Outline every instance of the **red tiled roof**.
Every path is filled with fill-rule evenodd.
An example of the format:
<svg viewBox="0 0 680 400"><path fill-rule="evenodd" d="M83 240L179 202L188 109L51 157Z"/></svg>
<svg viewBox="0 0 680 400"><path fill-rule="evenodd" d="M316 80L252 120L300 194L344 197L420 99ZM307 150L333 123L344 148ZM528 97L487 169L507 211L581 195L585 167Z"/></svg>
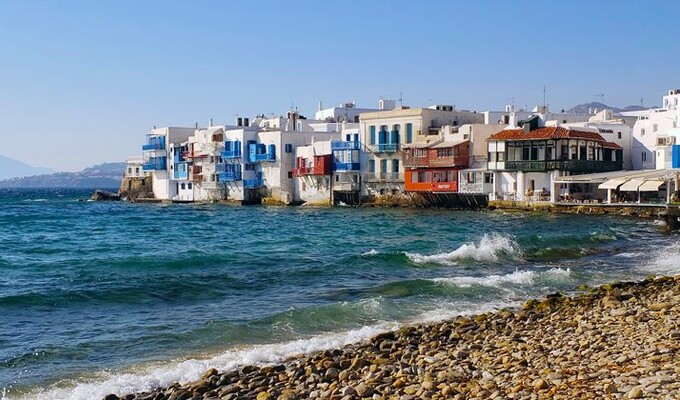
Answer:
<svg viewBox="0 0 680 400"><path fill-rule="evenodd" d="M603 145L604 148L621 150L622 148L621 146L615 143L611 142L604 142Z"/></svg>
<svg viewBox="0 0 680 400"><path fill-rule="evenodd" d="M525 140L548 139L584 139L605 142L605 140L598 132L585 131L581 131L573 129L569 129L558 126L554 126L552 127L546 127L538 128L527 133L522 129L506 129L490 136L488 140Z"/></svg>

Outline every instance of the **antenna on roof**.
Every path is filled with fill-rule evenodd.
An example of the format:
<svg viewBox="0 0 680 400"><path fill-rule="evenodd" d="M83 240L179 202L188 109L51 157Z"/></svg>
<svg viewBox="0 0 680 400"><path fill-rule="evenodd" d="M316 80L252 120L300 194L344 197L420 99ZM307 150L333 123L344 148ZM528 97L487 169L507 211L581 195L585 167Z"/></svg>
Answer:
<svg viewBox="0 0 680 400"><path fill-rule="evenodd" d="M546 103L546 86L544 83L543 88L543 109L545 109Z"/></svg>
<svg viewBox="0 0 680 400"><path fill-rule="evenodd" d="M399 99L400 107L403 106L403 98L402 93L400 90Z"/></svg>
<svg viewBox="0 0 680 400"><path fill-rule="evenodd" d="M604 100L605 96L603 93L602 93L595 94L595 97L600 98L600 101L603 105L604 104Z"/></svg>
<svg viewBox="0 0 680 400"><path fill-rule="evenodd" d="M644 100L642 96L640 98L640 106L643 107L644 107Z"/></svg>

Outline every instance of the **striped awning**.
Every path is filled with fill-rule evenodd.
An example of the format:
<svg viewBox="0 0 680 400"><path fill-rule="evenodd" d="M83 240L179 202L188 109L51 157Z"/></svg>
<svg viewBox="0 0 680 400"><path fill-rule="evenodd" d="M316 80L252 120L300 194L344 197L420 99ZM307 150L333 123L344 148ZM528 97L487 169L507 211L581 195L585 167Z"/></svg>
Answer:
<svg viewBox="0 0 680 400"><path fill-rule="evenodd" d="M658 191L660 186L661 186L666 182L659 180L647 180L637 189L640 191Z"/></svg>
<svg viewBox="0 0 680 400"><path fill-rule="evenodd" d="M619 188L620 191L637 191L638 189L644 182L639 180L633 179L626 182L622 185Z"/></svg>
<svg viewBox="0 0 680 400"><path fill-rule="evenodd" d="M625 179L610 179L603 183L598 186L598 189L604 189L602 190L610 189L614 190L624 183L625 183Z"/></svg>

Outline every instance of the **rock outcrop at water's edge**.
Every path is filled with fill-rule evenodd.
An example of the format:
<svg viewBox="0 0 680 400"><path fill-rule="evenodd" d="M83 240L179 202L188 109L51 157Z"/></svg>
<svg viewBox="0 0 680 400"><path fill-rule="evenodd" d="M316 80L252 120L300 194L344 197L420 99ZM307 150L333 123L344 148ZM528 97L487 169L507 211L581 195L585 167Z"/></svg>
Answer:
<svg viewBox="0 0 680 400"><path fill-rule="evenodd" d="M370 341L289 359L280 364L261 367L246 366L234 371L209 370L197 381L122 397L108 395L105 400L268 399L421 399L554 399L597 398L626 399L649 398L680 398L680 276L606 285L571 298L556 294L526 302L521 310L505 310L468 317L459 317L445 322L407 327L373 337Z"/></svg>

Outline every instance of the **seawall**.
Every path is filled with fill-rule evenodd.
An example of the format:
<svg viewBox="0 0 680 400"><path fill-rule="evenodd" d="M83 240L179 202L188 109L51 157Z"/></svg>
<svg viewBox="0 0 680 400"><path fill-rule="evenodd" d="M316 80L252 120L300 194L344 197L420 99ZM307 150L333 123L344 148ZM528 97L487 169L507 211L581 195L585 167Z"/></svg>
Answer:
<svg viewBox="0 0 680 400"><path fill-rule="evenodd" d="M510 201L504 200L489 201L488 209L493 210L497 210L532 212L547 212L567 214L577 214L612 215L627 216L650 219L658 219L664 221L668 230L676 230L680 228L680 207L676 205L621 204L590 204L568 203L564 204L558 203Z"/></svg>

